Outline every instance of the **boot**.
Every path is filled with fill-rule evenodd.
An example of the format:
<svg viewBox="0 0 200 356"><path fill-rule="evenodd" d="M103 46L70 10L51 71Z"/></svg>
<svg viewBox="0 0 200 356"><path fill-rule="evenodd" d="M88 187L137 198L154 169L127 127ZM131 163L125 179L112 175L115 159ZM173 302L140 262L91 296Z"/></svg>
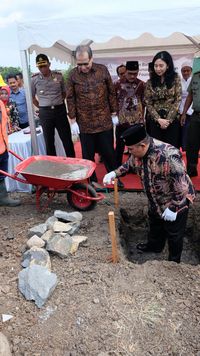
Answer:
<svg viewBox="0 0 200 356"><path fill-rule="evenodd" d="M22 203L21 202L20 200L16 200L9 198L6 188L5 184L5 180L4 179L0 181L0 206L9 206L11 207L18 206Z"/></svg>

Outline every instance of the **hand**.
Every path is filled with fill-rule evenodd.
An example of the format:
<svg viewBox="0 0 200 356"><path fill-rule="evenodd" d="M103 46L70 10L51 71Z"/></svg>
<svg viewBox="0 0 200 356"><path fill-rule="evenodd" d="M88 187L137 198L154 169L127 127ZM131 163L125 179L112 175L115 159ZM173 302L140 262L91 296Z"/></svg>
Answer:
<svg viewBox="0 0 200 356"><path fill-rule="evenodd" d="M104 176L103 180L103 184L105 185L109 184L113 184L114 182L115 177L116 179L116 173L113 171L110 172Z"/></svg>
<svg viewBox="0 0 200 356"><path fill-rule="evenodd" d="M112 122L114 126L117 126L119 124L119 120L117 115L113 115L112 118Z"/></svg>
<svg viewBox="0 0 200 356"><path fill-rule="evenodd" d="M186 114L182 114L180 120L181 127L182 126L184 126L186 119Z"/></svg>
<svg viewBox="0 0 200 356"><path fill-rule="evenodd" d="M76 118L70 118L70 123L72 124L76 122Z"/></svg>
<svg viewBox="0 0 200 356"><path fill-rule="evenodd" d="M80 132L79 127L77 123L78 122L75 122L71 124L71 131L72 135L76 136L79 135Z"/></svg>
<svg viewBox="0 0 200 356"><path fill-rule="evenodd" d="M167 129L170 123L170 121L165 119L160 118L159 120L158 118L158 122L159 124L161 129Z"/></svg>
<svg viewBox="0 0 200 356"><path fill-rule="evenodd" d="M166 208L162 215L162 218L166 221L170 221L172 222L176 220L177 216L177 212L175 213L168 208Z"/></svg>

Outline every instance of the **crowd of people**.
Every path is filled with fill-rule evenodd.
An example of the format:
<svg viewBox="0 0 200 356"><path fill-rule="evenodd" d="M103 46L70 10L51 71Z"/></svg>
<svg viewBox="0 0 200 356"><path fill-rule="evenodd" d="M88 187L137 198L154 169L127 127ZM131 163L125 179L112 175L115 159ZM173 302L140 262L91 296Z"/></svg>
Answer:
<svg viewBox="0 0 200 356"><path fill-rule="evenodd" d="M194 198L194 190L189 177L197 176L198 153L200 146L200 77L198 72L192 76L192 66L190 62L184 62L181 67L181 78L175 70L172 56L166 51L158 52L148 65L149 78L146 83L139 79L139 61L129 61L117 67L118 80L114 83L106 66L93 62L93 55L91 47L86 45L81 45L76 48L75 54L76 66L71 70L66 85L60 72L51 70L51 64L46 54L39 54L36 58L36 65L39 71L31 77L32 94L34 107L39 110L40 123L42 127L48 155L56 155L54 139L56 128L64 147L67 156L75 158L75 152L71 132L78 134L80 138L83 158L94 161L96 151L100 155L108 173L104 176L104 184L110 184L114 178L128 173L131 169L139 174L149 201L150 232L148 242L137 247L143 252L152 251L161 251L167 238L169 246L169 260L180 262L184 227L186 223L189 204ZM3 131L1 135L0 156L0 167L6 169L5 156L7 161L7 141L4 136L28 126L28 115L22 74L16 75L10 74L6 79L8 84L0 85L0 99L2 116L1 123L5 127L5 115L7 119L7 132ZM186 152L187 162L187 174L181 157L180 148ZM123 164L122 159L125 146L129 148L129 159ZM95 171L91 177L91 182L97 182L97 177ZM5 201L0 197L0 205L7 205ZM0 188L5 178L0 175ZM118 178L118 186L123 189L123 184Z"/></svg>

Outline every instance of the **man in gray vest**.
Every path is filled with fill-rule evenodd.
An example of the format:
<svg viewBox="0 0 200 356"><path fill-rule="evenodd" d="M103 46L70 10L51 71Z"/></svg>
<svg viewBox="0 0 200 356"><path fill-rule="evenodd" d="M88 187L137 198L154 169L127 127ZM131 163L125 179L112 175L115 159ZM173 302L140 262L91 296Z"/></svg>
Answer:
<svg viewBox="0 0 200 356"><path fill-rule="evenodd" d="M47 56L43 54L39 54L36 58L36 65L40 72L33 75L32 78L32 92L33 102L36 107L39 107L39 112L40 122L42 126L43 130L47 153L47 155L56 156L55 143L54 145L55 127L57 130L64 147L67 156L71 157L75 157L75 153L73 144L71 136L71 132L70 127L67 116L66 107L64 101L66 94L63 77L60 72L50 70L50 64L49 60Z"/></svg>

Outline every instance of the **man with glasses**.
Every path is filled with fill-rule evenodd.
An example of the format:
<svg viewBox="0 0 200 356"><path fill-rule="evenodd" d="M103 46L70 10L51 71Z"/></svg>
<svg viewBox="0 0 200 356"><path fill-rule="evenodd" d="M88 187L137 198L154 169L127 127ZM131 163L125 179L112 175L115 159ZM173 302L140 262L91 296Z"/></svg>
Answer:
<svg viewBox="0 0 200 356"><path fill-rule="evenodd" d="M143 81L137 78L139 71L139 65L138 61L126 61L126 68L125 77L116 82L115 87L116 91L119 110L118 114L119 118L119 125L116 126L116 157L118 167L122 164L122 159L125 145L121 138L122 133L128 128L137 123L144 123L144 110L143 106L144 90L145 85Z"/></svg>
<svg viewBox="0 0 200 356"><path fill-rule="evenodd" d="M47 155L56 156L55 144L54 143L55 131L55 127L57 130L64 147L67 157L75 157L75 153L73 144L71 134L70 126L68 121L65 103L64 101L66 96L64 81L62 74L59 72L50 70L50 64L48 57L44 54L39 54L36 58L36 65L40 71L32 76L32 88L33 104L39 108L39 114L40 122L42 126L46 147Z"/></svg>
<svg viewBox="0 0 200 356"><path fill-rule="evenodd" d="M112 116L116 116L117 108L117 104L114 86L107 67L101 64L93 63L93 56L91 48L86 45L81 45L76 48L75 55L77 66L70 72L68 80L66 93L69 116L72 123L77 122L80 129L80 138L82 149L82 155L84 159L94 160L97 150L101 155L107 171L117 168L113 144L113 131ZM91 177L91 181L98 182L95 171Z"/></svg>

